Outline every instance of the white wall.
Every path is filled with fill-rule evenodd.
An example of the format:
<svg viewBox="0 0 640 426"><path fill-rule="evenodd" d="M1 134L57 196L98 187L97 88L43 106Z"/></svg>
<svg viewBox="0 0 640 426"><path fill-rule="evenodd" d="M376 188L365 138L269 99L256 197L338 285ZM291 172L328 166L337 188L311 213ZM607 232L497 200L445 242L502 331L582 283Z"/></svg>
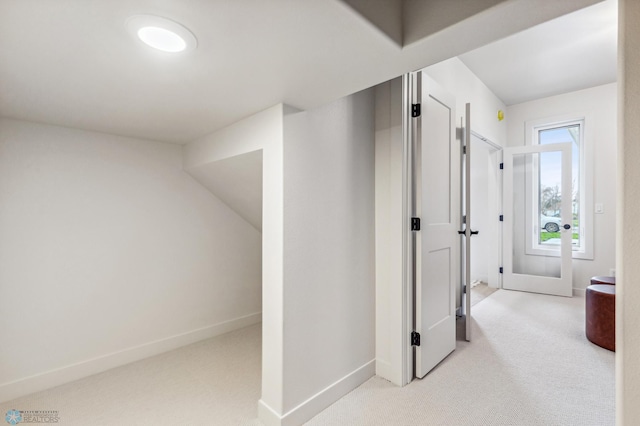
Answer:
<svg viewBox="0 0 640 426"><path fill-rule="evenodd" d="M403 370L404 346L403 334L405 330L406 319L402 310L405 296L403 274L403 183L402 78L398 78L375 87L375 251L376 285L376 374L399 386L406 384Z"/></svg>
<svg viewBox="0 0 640 426"><path fill-rule="evenodd" d="M278 424L283 411L283 270L283 242L284 226L283 209L284 205L283 192L283 120L285 112L291 108L278 104L223 129L194 141L184 146L184 169L197 176L205 177L211 164L251 152L262 150L263 165L262 216L262 287L263 291L262 316L262 391L259 407L259 417L267 424Z"/></svg>
<svg viewBox="0 0 640 426"><path fill-rule="evenodd" d="M461 119L465 114L465 103L471 103L471 129L495 143L502 146L506 145L507 120L501 121L497 120L497 110L506 111L506 107L502 101L490 91L482 81L469 70L461 60L456 57L428 67L422 70L456 98L456 123L459 128Z"/></svg>
<svg viewBox="0 0 640 426"><path fill-rule="evenodd" d="M261 299L261 234L182 171L181 146L3 119L0 123L0 299L0 341L0 401L66 382L252 323L260 321Z"/></svg>
<svg viewBox="0 0 640 426"><path fill-rule="evenodd" d="M615 267L615 229L616 207L615 174L616 167L617 103L616 83L519 104L508 107L506 113L506 121L508 121L508 146L521 146L525 144L525 123L528 121L572 114L588 114L588 120L585 124L585 132L591 132L590 138L585 141L593 145L585 147L592 150L594 161L593 179L594 185L593 202L604 204L604 214L594 214L593 240L594 244L594 260L573 259L573 288L578 289L585 289L589 284L590 277L597 275L609 275L609 270ZM594 205L586 207L593 209Z"/></svg>
<svg viewBox="0 0 640 426"><path fill-rule="evenodd" d="M619 85L618 89L619 103L618 139L619 159L617 170L618 208L617 234L616 323L616 424L620 426L639 424L640 416L640 362L640 334L637 327L640 322L640 222L637 215L640 210L640 108L640 2L633 0L619 0Z"/></svg>
<svg viewBox="0 0 640 426"><path fill-rule="evenodd" d="M302 423L369 378L374 374L375 343L374 191L374 90L366 90L313 110L285 115L284 176L284 378L283 424L297 424Z"/></svg>
<svg viewBox="0 0 640 426"><path fill-rule="evenodd" d="M195 179L260 232L262 227L263 150L259 149L201 165L185 170Z"/></svg>

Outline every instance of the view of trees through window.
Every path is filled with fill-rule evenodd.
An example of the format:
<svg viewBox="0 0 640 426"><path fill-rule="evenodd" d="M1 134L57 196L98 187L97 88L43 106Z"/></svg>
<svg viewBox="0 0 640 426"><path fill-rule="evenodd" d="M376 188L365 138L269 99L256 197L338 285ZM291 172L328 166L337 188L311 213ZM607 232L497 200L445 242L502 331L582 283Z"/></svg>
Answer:
<svg viewBox="0 0 640 426"><path fill-rule="evenodd" d="M561 154L557 152L549 152L540 154L538 173L538 209L540 216L540 221L538 237L538 244L560 244L560 229L563 224L560 219L561 213L561 203L563 195L561 189ZM572 143L572 193L568 195L571 197L572 242L574 246L580 246L580 157L581 123L572 124L557 127L538 129L537 134L538 144Z"/></svg>

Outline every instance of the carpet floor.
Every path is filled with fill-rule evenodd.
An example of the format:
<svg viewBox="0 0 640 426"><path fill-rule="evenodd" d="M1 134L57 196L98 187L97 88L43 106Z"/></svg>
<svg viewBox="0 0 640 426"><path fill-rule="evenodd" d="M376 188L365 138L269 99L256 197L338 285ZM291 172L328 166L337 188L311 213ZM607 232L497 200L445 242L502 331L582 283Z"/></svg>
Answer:
<svg viewBox="0 0 640 426"><path fill-rule="evenodd" d="M584 297L567 298L499 290L475 306L473 312L473 339L471 343L458 340L456 350L423 379L400 388L378 377L374 377L312 419L307 425L509 425L534 426L571 425L590 426L613 425L615 421L614 353L591 344L584 335Z"/></svg>
<svg viewBox="0 0 640 426"><path fill-rule="evenodd" d="M597 426L614 424L614 354L587 341L584 335L584 298L565 298L499 290L473 307L473 339L471 343L458 341L456 350L423 379L400 388L378 377L372 378L308 422L309 425L523 425L568 425ZM0 411L3 415L10 409L27 410L57 410L60 425L106 426L115 425L261 425L257 418L257 402L260 396L261 352L261 326L255 325L51 389L1 404Z"/></svg>
<svg viewBox="0 0 640 426"><path fill-rule="evenodd" d="M485 283L480 282L478 283L472 284L471 289L471 305L472 307L492 294L498 289L490 287Z"/></svg>
<svg viewBox="0 0 640 426"><path fill-rule="evenodd" d="M148 426L179 425L199 426L224 425L262 425L257 419L257 404L261 390L261 323L209 339L41 392L0 404L0 414L4 415L10 409L30 411L54 410L58 412L59 421L55 424L63 426L113 426L117 425Z"/></svg>

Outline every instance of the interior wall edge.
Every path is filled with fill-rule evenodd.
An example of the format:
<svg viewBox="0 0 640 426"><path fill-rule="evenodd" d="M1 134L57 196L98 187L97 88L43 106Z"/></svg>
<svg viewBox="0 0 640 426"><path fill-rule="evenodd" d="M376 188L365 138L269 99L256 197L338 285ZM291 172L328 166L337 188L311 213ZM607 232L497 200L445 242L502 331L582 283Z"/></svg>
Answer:
<svg viewBox="0 0 640 426"><path fill-rule="evenodd" d="M280 426L296 426L304 423L340 399L351 391L364 383L375 375L375 359L372 359L341 378L286 413L282 416Z"/></svg>
<svg viewBox="0 0 640 426"><path fill-rule="evenodd" d="M280 103L273 106L212 133L182 145L183 161L183 167L186 171L197 166L257 150L263 149L268 142L269 137L265 136L265 132L272 131L276 133L280 130L275 127L281 127L286 105Z"/></svg>
<svg viewBox="0 0 640 426"><path fill-rule="evenodd" d="M640 299L640 264L638 260L640 253L640 227L637 218L640 207L640 170L637 165L640 158L640 68L640 3L636 0L619 0L618 89L618 151L617 178L618 204L616 226L616 371L616 425L636 425L640 416L640 364L637 360L640 356L640 340L637 328L640 318L640 310L638 306Z"/></svg>
<svg viewBox="0 0 640 426"><path fill-rule="evenodd" d="M403 160L403 141L402 118L403 94L402 78L396 78L375 87L375 232L375 278L376 296L375 300L376 318L375 338L376 358L376 374L399 386L403 386L403 348L404 316L401 308L404 296L403 287L396 284L403 282L404 263L402 255L403 251Z"/></svg>

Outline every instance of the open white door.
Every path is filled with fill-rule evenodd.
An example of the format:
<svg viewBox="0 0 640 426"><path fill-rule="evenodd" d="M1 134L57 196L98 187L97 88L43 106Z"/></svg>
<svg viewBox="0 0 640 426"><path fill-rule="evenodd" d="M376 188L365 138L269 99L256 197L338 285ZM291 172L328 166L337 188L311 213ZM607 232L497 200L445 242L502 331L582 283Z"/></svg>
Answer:
<svg viewBox="0 0 640 426"><path fill-rule="evenodd" d="M456 333L455 291L460 282L460 239L458 231L461 224L460 211L460 145L456 138L455 113L455 99L421 71L417 90L421 111L416 128L415 189L416 214L421 220L421 227L416 236L415 293L415 328L420 337L420 342L415 351L415 376L422 378L456 348Z"/></svg>
<svg viewBox="0 0 640 426"><path fill-rule="evenodd" d="M458 232L464 235L464 296L465 336L465 341L471 341L471 241L471 236L480 232L471 230L472 223L471 192L471 156L472 152L471 139L471 106L468 102L465 107L464 140L464 212L464 230Z"/></svg>
<svg viewBox="0 0 640 426"><path fill-rule="evenodd" d="M504 217L503 228L503 288L507 289L572 297L572 236L571 143L555 144L505 148L503 160L504 175L503 184ZM556 226L545 229L541 226L543 217L545 221L556 220Z"/></svg>

